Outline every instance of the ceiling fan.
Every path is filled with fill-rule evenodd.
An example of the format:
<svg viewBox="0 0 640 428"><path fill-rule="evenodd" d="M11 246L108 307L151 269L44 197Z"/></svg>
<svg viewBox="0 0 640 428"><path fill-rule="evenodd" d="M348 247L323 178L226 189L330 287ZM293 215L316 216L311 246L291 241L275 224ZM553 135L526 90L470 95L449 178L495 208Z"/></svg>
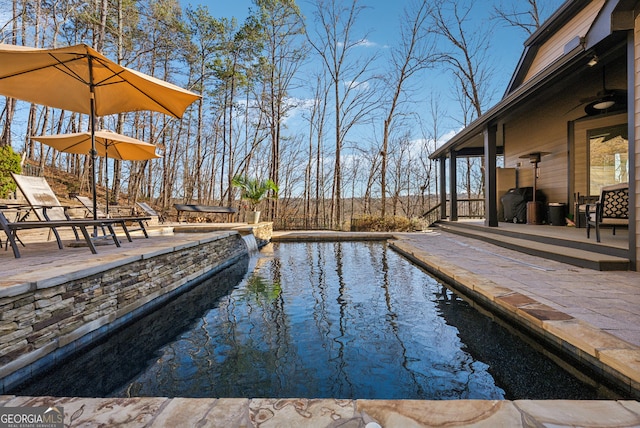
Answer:
<svg viewBox="0 0 640 428"><path fill-rule="evenodd" d="M584 98L580 100L580 105L586 104L584 108L585 112L589 115L595 115L608 112L626 109L627 95L627 91L618 89L606 89L606 77L605 68L603 65L602 72L602 85L603 89L594 96Z"/></svg>

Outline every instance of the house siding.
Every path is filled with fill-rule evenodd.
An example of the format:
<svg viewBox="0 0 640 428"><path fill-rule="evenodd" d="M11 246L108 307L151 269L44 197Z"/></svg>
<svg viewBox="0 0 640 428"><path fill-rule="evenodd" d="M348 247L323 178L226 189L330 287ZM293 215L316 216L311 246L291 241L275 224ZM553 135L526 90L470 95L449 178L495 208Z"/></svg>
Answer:
<svg viewBox="0 0 640 428"><path fill-rule="evenodd" d="M520 158L534 151L547 152L539 164L539 175L536 186L545 194L548 202L565 202L572 211L575 193L588 194L587 172L588 153L587 135L588 130L623 124L627 121L626 113L583 118L575 121L572 139L567 126L569 115L557 114L572 109L572 102L566 102L569 98L560 94L539 108L527 110L526 114L513 118L505 124L505 168L518 168L518 187L533 187L533 166L527 158ZM584 115L582 105L572 115ZM572 147L568 145L573 140Z"/></svg>
<svg viewBox="0 0 640 428"><path fill-rule="evenodd" d="M567 174L566 169L568 152L567 145L566 121L561 120L550 122L546 112L542 109L529 111L529 114L509 123L505 127L505 166L516 167L518 171L518 187L529 187L533 186L534 165L530 163L528 158L521 158L533 151L547 152L548 154L542 157L539 165L539 176L537 180L537 188L543 192L548 202L561 202L568 203Z"/></svg>
<svg viewBox="0 0 640 428"><path fill-rule="evenodd" d="M526 82L559 58L564 54L564 47L571 41L578 37L584 37L587 33L604 4L606 0L593 1L581 11L561 29L540 46L537 54L530 67L524 80Z"/></svg>
<svg viewBox="0 0 640 428"><path fill-rule="evenodd" d="M504 152L506 168L518 168L518 186L523 187L533 186L533 167L527 158L519 158L533 151L548 152L539 162L539 175L537 186L545 195L548 202L566 203L572 214L576 194L585 195L589 193L587 180L588 176L588 153L587 134L589 130L624 124L629 120L626 113L587 116L584 109L586 102L604 89L603 84L609 89L625 89L627 79L626 58L620 57L604 66L588 67L586 62L581 70L569 79L554 92L542 97L535 103L530 103L526 109L513 113L504 119Z"/></svg>

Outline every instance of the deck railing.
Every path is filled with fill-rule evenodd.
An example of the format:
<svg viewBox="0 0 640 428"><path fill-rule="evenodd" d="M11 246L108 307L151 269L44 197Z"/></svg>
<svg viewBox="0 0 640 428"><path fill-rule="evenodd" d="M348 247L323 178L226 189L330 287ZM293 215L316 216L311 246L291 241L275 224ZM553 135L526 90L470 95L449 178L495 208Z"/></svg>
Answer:
<svg viewBox="0 0 640 428"><path fill-rule="evenodd" d="M485 218L485 203L484 199L478 198L473 198L469 199L457 199L457 212L458 218ZM428 224L431 225L441 219L441 204L438 204L425 212L421 217L427 220ZM451 200L446 200L446 212L447 216L450 216L451 210Z"/></svg>
<svg viewBox="0 0 640 428"><path fill-rule="evenodd" d="M430 226L440 220L440 216L441 204L438 204L431 208L422 215L421 218L425 219L428 225Z"/></svg>
<svg viewBox="0 0 640 428"><path fill-rule="evenodd" d="M457 199L457 213L459 218L485 218L485 203L484 199L478 198L472 198L468 199ZM447 200L447 213L450 213L450 200Z"/></svg>
<svg viewBox="0 0 640 428"><path fill-rule="evenodd" d="M37 165L35 165L28 163L24 163L22 167L21 175L39 177L43 176L43 168Z"/></svg>

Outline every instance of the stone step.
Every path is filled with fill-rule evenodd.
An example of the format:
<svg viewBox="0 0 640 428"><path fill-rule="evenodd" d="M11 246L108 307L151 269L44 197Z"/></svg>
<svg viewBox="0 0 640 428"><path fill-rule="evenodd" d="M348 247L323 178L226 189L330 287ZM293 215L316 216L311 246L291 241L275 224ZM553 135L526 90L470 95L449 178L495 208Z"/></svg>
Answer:
<svg viewBox="0 0 640 428"><path fill-rule="evenodd" d="M526 235L512 236L491 228L472 227L454 222L443 222L436 225L441 230L476 239L506 248L524 253L581 267L602 271L629 270L630 262L628 258L579 248L580 244L567 240L547 240L543 242Z"/></svg>

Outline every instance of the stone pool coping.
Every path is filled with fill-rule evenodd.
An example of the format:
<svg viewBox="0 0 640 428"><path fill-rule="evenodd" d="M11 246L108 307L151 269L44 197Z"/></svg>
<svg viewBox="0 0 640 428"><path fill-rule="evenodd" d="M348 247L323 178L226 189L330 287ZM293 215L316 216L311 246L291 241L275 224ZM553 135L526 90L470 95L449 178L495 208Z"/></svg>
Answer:
<svg viewBox="0 0 640 428"><path fill-rule="evenodd" d="M404 428L444 426L449 427L540 427L547 426L630 427L640 425L640 403L632 401L515 400L454 400L440 401L418 400L367 400L307 399L161 398L64 398L0 396L0 406L29 407L63 406L66 426L178 427L221 427L228 428L251 427L345 427L400 427Z"/></svg>

